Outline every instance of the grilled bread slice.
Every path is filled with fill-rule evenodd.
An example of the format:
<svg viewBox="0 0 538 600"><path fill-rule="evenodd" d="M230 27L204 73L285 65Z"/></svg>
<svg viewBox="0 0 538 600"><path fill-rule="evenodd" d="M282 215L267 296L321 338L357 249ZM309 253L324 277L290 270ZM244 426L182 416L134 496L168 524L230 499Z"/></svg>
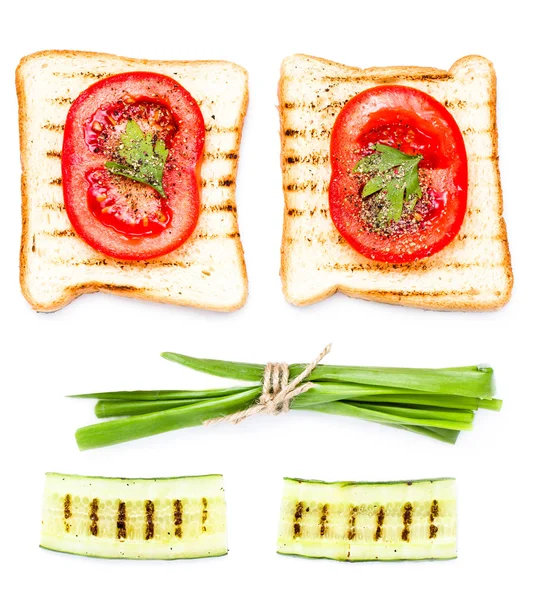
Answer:
<svg viewBox="0 0 538 600"><path fill-rule="evenodd" d="M281 271L284 293L289 302L298 305L312 304L340 291L349 296L423 308L445 310L491 310L503 306L510 298L513 280L505 224L502 216L503 204L498 165L496 115L496 78L492 64L480 56L470 56L460 59L447 71L432 68L402 67L359 69L304 55L295 55L285 59L282 65L279 89L281 128L283 184L285 207ZM358 253L340 236L331 219L328 198L328 187L331 173L329 152L332 127L339 112L348 100L366 88L383 84L399 84L417 88L431 95L447 107L462 130L468 156L469 179L468 210L459 234L448 246L433 256L407 264L388 264L367 259Z"/></svg>
<svg viewBox="0 0 538 600"><path fill-rule="evenodd" d="M248 101L247 71L234 63L218 61L183 62L138 60L97 53L59 51L44 51L23 58L15 74L19 101L22 168L22 208L23 222L20 261L21 285L23 293L33 308L42 312L59 309L83 293L102 291L157 301L223 311L234 310L243 305L247 294L247 281L242 247L239 237L235 198L236 175L241 134ZM154 71L176 79L197 99L206 123L206 138L201 174L201 212L196 230L182 247L160 258L144 261L115 260L100 254L80 239L71 226L64 207L61 177L61 155L64 123L70 104L88 86L101 78L126 71Z"/></svg>

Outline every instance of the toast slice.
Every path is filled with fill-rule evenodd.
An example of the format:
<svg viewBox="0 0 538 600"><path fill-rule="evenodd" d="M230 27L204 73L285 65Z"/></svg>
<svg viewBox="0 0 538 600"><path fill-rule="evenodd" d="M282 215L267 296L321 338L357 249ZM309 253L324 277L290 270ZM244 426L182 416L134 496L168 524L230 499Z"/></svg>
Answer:
<svg viewBox="0 0 538 600"><path fill-rule="evenodd" d="M282 65L279 91L281 130L283 186L285 203L281 272L284 293L288 301L297 305L311 304L340 291L349 296L389 303L438 310L492 310L503 306L510 298L513 278L505 224L502 215L503 207L498 162L496 118L496 77L492 64L483 57L470 56L459 59L447 72L433 68L399 67L360 69L304 55L295 55L285 59ZM360 255L340 236L331 219L328 200L328 187L331 173L329 152L332 127L339 112L348 100L366 88L384 84L399 84L420 89L444 104L454 117L462 132L468 156L469 180L468 210L459 234L447 247L431 257L400 265L377 262Z"/></svg>
<svg viewBox="0 0 538 600"><path fill-rule="evenodd" d="M22 169L22 213L23 221L20 260L20 275L22 291L29 303L38 311L51 311L61 308L83 293L102 291L156 301L222 311L231 311L244 305L247 293L247 280L243 252L238 230L235 190L240 140L248 99L247 71L235 64L221 61L200 61L194 62L139 60L98 53L59 51L44 51L23 58L17 69L16 81L19 104ZM106 257L89 246L75 233L65 212L61 182L61 156L64 123L70 104L89 85L108 75L141 70L158 72L176 79L197 99L206 123L206 138L201 174L201 212L197 227L189 240L177 250L160 258L143 261L118 260Z"/></svg>

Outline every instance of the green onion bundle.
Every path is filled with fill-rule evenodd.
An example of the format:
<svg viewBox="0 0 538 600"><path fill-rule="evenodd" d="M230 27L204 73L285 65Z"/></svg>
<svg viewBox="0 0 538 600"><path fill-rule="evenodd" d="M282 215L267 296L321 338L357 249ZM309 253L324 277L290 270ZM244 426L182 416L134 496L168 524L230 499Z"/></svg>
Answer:
<svg viewBox="0 0 538 600"><path fill-rule="evenodd" d="M411 431L448 443L455 443L460 431L472 429L474 414L479 408L500 411L503 401L494 398L493 372L491 368L475 366L440 369L357 367L319 364L306 380L313 383L312 387L295 398L289 408L353 417ZM180 354L166 352L162 354L164 358L204 373L235 380L251 382L248 386L189 391L183 390L127 391L84 394L71 397L98 399L95 409L96 417L113 419L81 428L75 433L80 450L96 448L129 441L177 429L201 425L209 420L228 416L251 407L261 395L265 365L196 358ZM305 364L289 365L290 378L294 378L304 370Z"/></svg>

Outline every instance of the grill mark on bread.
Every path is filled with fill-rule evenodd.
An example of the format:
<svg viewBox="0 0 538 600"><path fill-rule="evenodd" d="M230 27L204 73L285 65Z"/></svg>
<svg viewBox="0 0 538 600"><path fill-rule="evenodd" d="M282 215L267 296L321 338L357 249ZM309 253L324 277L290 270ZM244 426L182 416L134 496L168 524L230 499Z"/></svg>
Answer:
<svg viewBox="0 0 538 600"><path fill-rule="evenodd" d="M233 151L220 151L218 152L208 152L204 154L204 159L214 160L218 160L222 159L227 160L238 160L238 153ZM220 127L216 125L209 125L205 128L206 132L219 133L236 133L240 130L236 127ZM41 126L43 129L55 132L63 132L65 128L65 124L61 123L55 123L47 122Z"/></svg>
<svg viewBox="0 0 538 600"><path fill-rule="evenodd" d="M98 73L91 71L82 71L78 72L69 73L63 72L53 72L52 75L63 78L76 78L97 79L101 79L107 77L111 77L114 73Z"/></svg>
<svg viewBox="0 0 538 600"><path fill-rule="evenodd" d="M489 235L475 234L469 235L471 234L459 234L455 239L458 241L472 240L473 241L483 240L492 241L501 241L505 239L504 235L499 234L491 236Z"/></svg>
<svg viewBox="0 0 538 600"><path fill-rule="evenodd" d="M328 183L324 182L308 181L296 183L285 184L285 192L294 192L309 191L314 192L318 191L322 193L327 193L329 188Z"/></svg>
<svg viewBox="0 0 538 600"><path fill-rule="evenodd" d="M235 186L235 178L231 175L222 177L218 180L212 179L202 179L201 183L201 187L230 187Z"/></svg>
<svg viewBox="0 0 538 600"><path fill-rule="evenodd" d="M293 129L289 128L284 131L284 136L294 138L329 139L331 135L331 130L323 127L318 129L315 128L311 129Z"/></svg>
<svg viewBox="0 0 538 600"><path fill-rule="evenodd" d="M205 131L208 133L238 133L240 129L236 126L228 127L219 126L215 124L206 124Z"/></svg>
<svg viewBox="0 0 538 600"><path fill-rule="evenodd" d="M175 267L182 268L189 268L194 265L194 263L190 261L170 261L168 262L164 262L158 263L158 265L156 266L167 268L171 268Z"/></svg>
<svg viewBox="0 0 538 600"><path fill-rule="evenodd" d="M219 151L217 152L205 152L203 156L204 160L230 160L234 161L238 159L238 153L231 151Z"/></svg>
<svg viewBox="0 0 538 600"><path fill-rule="evenodd" d="M333 234L312 234L303 238L290 236L286 237L286 242L291 244L295 243L299 243L305 240L310 244L317 243L322 245L326 244L349 245L341 235L340 236L335 230ZM494 235L472 234L459 234L454 241L484 241L493 242L505 240L505 236L501 234ZM317 209L305 210L291 208L287 210L287 215L291 217L301 217L308 213L312 217ZM318 209L322 217L326 216L329 217L328 213L328 209Z"/></svg>
<svg viewBox="0 0 538 600"><path fill-rule="evenodd" d="M312 110L320 112L327 110L337 110L343 107L353 95L352 93L349 97L344 100L333 100L328 103L326 101L322 102L306 101L291 101L285 102L280 106L286 110L304 110L308 111ZM453 100L446 99L442 102L445 107L453 109L457 108L462 109L469 108L478 109L489 104L488 102L472 102L463 99ZM396 78L400 82L401 84L401 78Z"/></svg>
<svg viewBox="0 0 538 600"><path fill-rule="evenodd" d="M120 284L110 284L95 282L89 282L79 285L75 285L67 287L68 290L74 289L75 290L87 288L95 290L96 289L103 291L133 294L139 294L151 292L152 288ZM79 265L90 266L100 266L110 264L106 259L88 259L80 261L60 260L50 261L54 264L59 264L63 266L75 267ZM115 263L122 271L125 266L137 266L133 264L121 264Z"/></svg>
<svg viewBox="0 0 538 600"><path fill-rule="evenodd" d="M190 239L197 240L206 240L224 238L234 239L240 237L240 233L237 231L231 232L223 234L223 233L210 234L206 233L200 233L194 236Z"/></svg>
<svg viewBox="0 0 538 600"><path fill-rule="evenodd" d="M230 202L225 202L218 205L205 205L201 207L201 212L228 212L237 213L237 209L235 205ZM65 211L65 206L63 202L54 203L52 202L47 202L42 204L37 207L43 210L60 211Z"/></svg>
<svg viewBox="0 0 538 600"><path fill-rule="evenodd" d="M208 152L204 153L204 160L214 161L219 160L231 160L233 161L238 160L238 154L235 152L219 151L221 152ZM61 151L56 151L47 151L46 154L47 157L61 159Z"/></svg>
<svg viewBox="0 0 538 600"><path fill-rule="evenodd" d="M56 203L50 202L45 202L37 207L43 210L60 211L65 211L65 206L63 202Z"/></svg>
<svg viewBox="0 0 538 600"><path fill-rule="evenodd" d="M300 217L306 214L313 216L317 213L324 217L328 217L329 209L326 208L316 207L312 209L303 209L291 208L287 209L288 216L296 217ZM289 240L290 242L297 241L291 238Z"/></svg>
<svg viewBox="0 0 538 600"><path fill-rule="evenodd" d="M317 103L312 101L308 102L303 101L287 102L283 104L283 108L287 110L312 110L319 111L332 110L330 109L336 110L340 109L347 103L348 99L344 100L332 100L327 105L326 101Z"/></svg>
<svg viewBox="0 0 538 600"><path fill-rule="evenodd" d="M73 103L75 99L74 98L66 97L54 97L56 98L51 98L50 101L52 104L56 104L60 105L71 104Z"/></svg>
<svg viewBox="0 0 538 600"><path fill-rule="evenodd" d="M201 207L201 212L212 212L210 213L219 212L228 212L237 213L237 209L235 205L229 202L227 202L217 205L206 205Z"/></svg>
<svg viewBox="0 0 538 600"><path fill-rule="evenodd" d="M497 154L488 155L484 154L468 154L468 157L469 161L490 161L494 162L499 160L497 159L499 158Z"/></svg>
<svg viewBox="0 0 538 600"><path fill-rule="evenodd" d="M238 161L238 153L231 151L220 151L218 152L208 152L204 153L203 159L210 161L225 160ZM47 123L41 127L52 131L63 131L65 125ZM47 157L56 158L61 158L61 151L47 151L46 154Z"/></svg>
<svg viewBox="0 0 538 600"><path fill-rule="evenodd" d="M204 153L203 159L209 161L227 160L234 161L238 161L238 155L236 152L221 151L217 152L208 152ZM46 152L46 156L50 158L54 158L61 159L61 151L51 150Z"/></svg>
<svg viewBox="0 0 538 600"><path fill-rule="evenodd" d="M329 157L328 153L320 152L314 152L307 155L288 155L283 157L283 161L288 164L294 164L298 163L305 164L312 164L316 165L328 163Z"/></svg>
<svg viewBox="0 0 538 600"><path fill-rule="evenodd" d="M45 235L51 237L76 237L76 234L77 235L75 231L71 229L66 229L64 230L53 230L49 231L43 230L38 233L41 235Z"/></svg>
<svg viewBox="0 0 538 600"><path fill-rule="evenodd" d="M463 99L450 100L446 99L443 103L446 108L451 109L480 109L491 104L488 102L473 102Z"/></svg>
<svg viewBox="0 0 538 600"><path fill-rule="evenodd" d="M348 271L352 272L359 271L364 271L385 272L402 271L408 273L430 271L435 269L448 270L458 270L475 268L492 269L502 267L504 263L488 263L477 261L479 262L460 262L444 263L435 265L429 262L419 263L405 263L401 264L381 263L329 263L322 266L323 270L330 271Z"/></svg>
<svg viewBox="0 0 538 600"><path fill-rule="evenodd" d="M46 122L47 123L43 124L41 128L46 130L58 132L63 132L65 127L65 124L61 123L61 124Z"/></svg>
<svg viewBox="0 0 538 600"><path fill-rule="evenodd" d="M195 263L184 261L156 262L152 263L149 261L122 261L104 258L93 258L79 261L60 260L55 262L62 264L68 264L71 266L77 266L81 265L86 266L102 266L107 265L116 266L122 269L126 267L137 267L141 266L146 267L169 267L176 266L185 268L193 265ZM121 286L115 286L125 290L136 290L145 289L132 286L123 285Z"/></svg>
<svg viewBox="0 0 538 600"><path fill-rule="evenodd" d="M435 298L439 297L462 296L475 296L481 293L475 288L471 288L466 290L456 289L452 290L432 291L414 291L392 290L394 291L386 290L364 290L365 295L388 296L411 297L420 297L425 298L430 297Z"/></svg>
<svg viewBox="0 0 538 600"><path fill-rule="evenodd" d="M57 177L49 180L49 184L52 185L57 186L61 186L62 184L62 179L61 177Z"/></svg>
<svg viewBox="0 0 538 600"><path fill-rule="evenodd" d="M370 83L377 85L397 82L404 85L406 81L444 81L453 79L453 75L449 72L427 73L406 73L405 76L391 75L374 75L366 72L361 75L349 75L345 76L325 75L316 79L320 81L326 81L339 83L342 82L361 82Z"/></svg>
<svg viewBox="0 0 538 600"><path fill-rule="evenodd" d="M240 238L240 234L238 230L225 233L216 233L214 234L202 232L192 236L190 240L197 240L230 239ZM66 229L64 230L41 230L38 235L42 235L59 238L66 237L78 237L75 231L71 229Z"/></svg>
<svg viewBox="0 0 538 600"><path fill-rule="evenodd" d="M305 164L311 164L318 165L328 163L330 158L328 153L322 152L315 152L305 155L284 155L283 161L289 165L298 163ZM470 161L474 160L479 161L485 160L487 161L498 160L498 155L476 154L468 154L468 158Z"/></svg>
<svg viewBox="0 0 538 600"><path fill-rule="evenodd" d="M487 134L491 133L489 129L476 129L473 127L468 127L461 131L463 135L472 135Z"/></svg>

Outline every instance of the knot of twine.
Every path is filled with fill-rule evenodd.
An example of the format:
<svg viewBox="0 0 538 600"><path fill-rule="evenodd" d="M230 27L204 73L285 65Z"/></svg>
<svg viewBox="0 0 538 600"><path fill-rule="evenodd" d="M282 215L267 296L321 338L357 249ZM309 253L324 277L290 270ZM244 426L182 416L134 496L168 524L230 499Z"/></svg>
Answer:
<svg viewBox="0 0 538 600"><path fill-rule="evenodd" d="M262 413L273 415L279 415L289 411L294 398L312 388L315 384L311 382L303 383L310 375L319 363L331 351L331 344L329 344L323 350L299 375L289 382L289 366L285 363L267 363L265 367L262 392L254 404L247 409L222 417L215 418L204 421L204 426L218 423L226 423L237 424L251 416Z"/></svg>

